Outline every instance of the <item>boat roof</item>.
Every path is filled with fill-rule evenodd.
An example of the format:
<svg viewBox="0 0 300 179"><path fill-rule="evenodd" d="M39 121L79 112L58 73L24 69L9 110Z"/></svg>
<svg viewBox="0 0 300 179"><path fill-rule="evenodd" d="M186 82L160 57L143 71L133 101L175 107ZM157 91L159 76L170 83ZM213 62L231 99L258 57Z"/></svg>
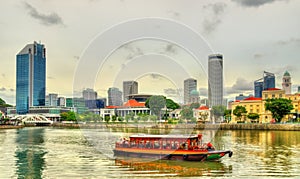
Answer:
<svg viewBox="0 0 300 179"><path fill-rule="evenodd" d="M142 134L137 134L135 135L131 135L130 138L164 138L179 139L195 138L198 138L198 134L188 135L158 135ZM199 134L199 135L203 136L200 134Z"/></svg>

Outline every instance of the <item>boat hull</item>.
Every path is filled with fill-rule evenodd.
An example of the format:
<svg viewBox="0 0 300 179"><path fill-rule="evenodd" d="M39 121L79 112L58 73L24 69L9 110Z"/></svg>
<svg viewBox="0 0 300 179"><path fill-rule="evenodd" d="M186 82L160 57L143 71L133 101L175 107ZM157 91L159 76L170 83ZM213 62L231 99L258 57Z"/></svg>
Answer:
<svg viewBox="0 0 300 179"><path fill-rule="evenodd" d="M230 158L232 156L232 152L228 150L215 151L217 150L210 151L204 150L206 151L188 150L151 150L143 149L123 148L118 148L120 149L115 149L114 152L115 157L122 157L143 158L155 159L170 160L176 160L197 161L210 161L217 160L221 158L227 154L228 154Z"/></svg>

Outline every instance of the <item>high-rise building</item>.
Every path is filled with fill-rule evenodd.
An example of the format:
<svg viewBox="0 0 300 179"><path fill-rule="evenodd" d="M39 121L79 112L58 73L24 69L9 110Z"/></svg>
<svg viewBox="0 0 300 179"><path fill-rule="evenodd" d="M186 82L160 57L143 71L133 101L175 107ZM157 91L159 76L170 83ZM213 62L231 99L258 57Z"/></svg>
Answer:
<svg viewBox="0 0 300 179"><path fill-rule="evenodd" d="M128 96L134 94L138 94L138 82L134 81L124 81L123 84L123 98L124 100L122 101L127 102L128 100Z"/></svg>
<svg viewBox="0 0 300 179"><path fill-rule="evenodd" d="M50 94L46 96L46 100L45 105L48 106L57 106L58 98L58 94L54 94L50 93Z"/></svg>
<svg viewBox="0 0 300 179"><path fill-rule="evenodd" d="M88 88L84 90L83 89L82 95L83 93L83 99L86 100L96 100L97 98L97 92L92 89Z"/></svg>
<svg viewBox="0 0 300 179"><path fill-rule="evenodd" d="M220 105L224 105L223 102L223 56L220 54L213 54L208 56L208 91L209 107Z"/></svg>
<svg viewBox="0 0 300 179"><path fill-rule="evenodd" d="M275 88L275 75L272 73L264 71L263 78L263 86L264 88L262 89L266 90L270 88Z"/></svg>
<svg viewBox="0 0 300 179"><path fill-rule="evenodd" d="M46 80L46 50L43 44L35 42L33 44L29 44L24 47L16 56L16 109L18 114L25 114L29 112L29 107L34 106L45 106Z"/></svg>
<svg viewBox="0 0 300 179"><path fill-rule="evenodd" d="M109 88L108 91L108 105L111 106L121 106L123 104L122 99L122 93L118 88L112 87L113 88Z"/></svg>
<svg viewBox="0 0 300 179"><path fill-rule="evenodd" d="M64 107L66 106L66 98L64 97L58 97L57 104L57 106Z"/></svg>
<svg viewBox="0 0 300 179"><path fill-rule="evenodd" d="M275 75L272 73L264 71L263 76L264 77L255 81L254 82L254 96L258 98L261 98L262 96L262 91L272 88L275 88Z"/></svg>
<svg viewBox="0 0 300 179"><path fill-rule="evenodd" d="M285 90L285 94L291 94L291 86L292 86L290 73L287 71L286 71L283 76L282 81L282 89Z"/></svg>
<svg viewBox="0 0 300 179"><path fill-rule="evenodd" d="M185 80L184 81L184 104L188 104L191 103L191 92L194 91L192 90L197 91L197 80L192 78L190 78Z"/></svg>
<svg viewBox="0 0 300 179"><path fill-rule="evenodd" d="M263 83L264 84L262 80L263 79L259 79L259 80L254 81L254 96L257 98L261 98L262 97L263 85L264 87Z"/></svg>

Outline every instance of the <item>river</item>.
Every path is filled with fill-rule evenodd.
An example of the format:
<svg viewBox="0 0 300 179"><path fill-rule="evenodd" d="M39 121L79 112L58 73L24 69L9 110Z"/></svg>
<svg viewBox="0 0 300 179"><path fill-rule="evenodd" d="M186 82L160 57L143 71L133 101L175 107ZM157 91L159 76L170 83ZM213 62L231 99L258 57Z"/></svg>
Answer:
<svg viewBox="0 0 300 179"><path fill-rule="evenodd" d="M48 127L28 127L20 129L14 129L0 130L0 178L114 178L180 178L184 177L209 178L215 177L226 178L300 178L300 133L296 131L257 131L253 130L217 131L193 131L196 133L202 132L206 140L211 139L215 146L232 150L234 155L230 158L226 155L220 161L210 162L163 161L141 161L140 159L124 160L115 160L112 155L112 150L115 140L121 137L128 136L132 133L166 133L166 131L148 130L150 129L139 130L121 129L117 130L107 129L91 129L87 130L75 129L63 129ZM186 133L186 131L177 131L177 133Z"/></svg>

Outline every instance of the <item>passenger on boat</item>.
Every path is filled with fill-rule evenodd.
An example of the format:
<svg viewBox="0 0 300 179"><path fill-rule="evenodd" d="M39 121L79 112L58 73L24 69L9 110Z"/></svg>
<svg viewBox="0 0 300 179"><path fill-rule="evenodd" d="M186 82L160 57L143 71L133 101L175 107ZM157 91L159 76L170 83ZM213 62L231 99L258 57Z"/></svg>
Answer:
<svg viewBox="0 0 300 179"><path fill-rule="evenodd" d="M214 146L209 142L207 144L207 150L215 150Z"/></svg>

